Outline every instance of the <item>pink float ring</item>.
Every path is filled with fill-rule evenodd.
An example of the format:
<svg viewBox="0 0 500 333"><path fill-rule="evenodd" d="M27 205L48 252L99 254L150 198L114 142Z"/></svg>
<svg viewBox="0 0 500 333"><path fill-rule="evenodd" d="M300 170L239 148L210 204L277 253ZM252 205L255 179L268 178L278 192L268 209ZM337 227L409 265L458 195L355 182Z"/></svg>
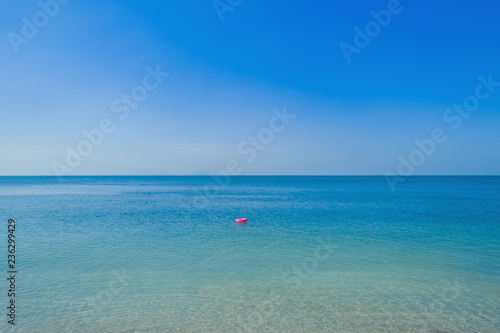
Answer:
<svg viewBox="0 0 500 333"><path fill-rule="evenodd" d="M247 221L249 221L245 218L238 218L235 220L237 224L247 224Z"/></svg>

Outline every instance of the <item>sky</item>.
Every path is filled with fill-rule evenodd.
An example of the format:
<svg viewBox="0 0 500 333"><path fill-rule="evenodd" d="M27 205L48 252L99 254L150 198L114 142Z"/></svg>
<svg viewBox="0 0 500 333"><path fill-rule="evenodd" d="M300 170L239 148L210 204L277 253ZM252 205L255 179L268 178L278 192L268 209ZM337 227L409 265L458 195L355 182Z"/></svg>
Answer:
<svg viewBox="0 0 500 333"><path fill-rule="evenodd" d="M496 1L366 0L336 1L193 0L177 1L24 0L4 2L0 17L0 175L205 175L214 173L248 175L500 175L499 133L500 117L500 52L498 16L500 5Z"/></svg>

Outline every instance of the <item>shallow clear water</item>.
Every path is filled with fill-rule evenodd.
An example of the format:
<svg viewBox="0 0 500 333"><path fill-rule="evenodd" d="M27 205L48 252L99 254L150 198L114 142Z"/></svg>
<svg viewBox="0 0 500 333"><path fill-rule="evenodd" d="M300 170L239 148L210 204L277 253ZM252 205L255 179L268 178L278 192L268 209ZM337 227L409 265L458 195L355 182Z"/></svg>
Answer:
<svg viewBox="0 0 500 333"><path fill-rule="evenodd" d="M459 332L500 332L500 177L411 177L392 194L383 177L233 177L229 180L202 177L0 177L1 248L7 258L6 230L8 217L17 220L18 267L16 332ZM2 277L0 302L7 306L7 280ZM235 225L234 218L248 217L248 225ZM0 331L11 332L4 314Z"/></svg>

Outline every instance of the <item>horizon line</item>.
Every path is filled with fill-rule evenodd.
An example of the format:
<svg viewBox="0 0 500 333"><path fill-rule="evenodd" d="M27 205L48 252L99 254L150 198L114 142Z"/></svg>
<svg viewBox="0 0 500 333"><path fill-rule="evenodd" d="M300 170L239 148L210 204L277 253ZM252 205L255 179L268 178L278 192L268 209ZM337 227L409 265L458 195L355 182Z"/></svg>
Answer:
<svg viewBox="0 0 500 333"><path fill-rule="evenodd" d="M55 177L60 178L83 177L218 177L216 176L231 177L386 177L386 175L376 174L363 175L363 174L344 175L340 174L323 174L319 175L315 174L267 174L259 175L261 174L241 175L221 175L217 174L211 175L188 175L176 174L160 175L162 174L154 175L142 175L140 174L136 175L102 174L100 175L66 175L62 176L52 175L0 175L0 177ZM431 174L427 175L420 175L400 176L405 178L418 177L499 177L500 174L442 174L444 175L436 174Z"/></svg>

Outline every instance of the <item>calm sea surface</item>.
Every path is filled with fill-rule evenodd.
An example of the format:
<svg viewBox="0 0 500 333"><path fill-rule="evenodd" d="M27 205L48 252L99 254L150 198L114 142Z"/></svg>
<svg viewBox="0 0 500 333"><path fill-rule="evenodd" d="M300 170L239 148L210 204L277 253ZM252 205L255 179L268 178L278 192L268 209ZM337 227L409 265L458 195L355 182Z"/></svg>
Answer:
<svg viewBox="0 0 500 333"><path fill-rule="evenodd" d="M1 332L379 332L500 332L500 177L411 177L391 192L383 177L270 177L215 178L207 177L0 177L0 251L4 258L0 284ZM10 217L16 220L16 330L7 325L7 221ZM248 217L248 225L236 225L234 219Z"/></svg>

